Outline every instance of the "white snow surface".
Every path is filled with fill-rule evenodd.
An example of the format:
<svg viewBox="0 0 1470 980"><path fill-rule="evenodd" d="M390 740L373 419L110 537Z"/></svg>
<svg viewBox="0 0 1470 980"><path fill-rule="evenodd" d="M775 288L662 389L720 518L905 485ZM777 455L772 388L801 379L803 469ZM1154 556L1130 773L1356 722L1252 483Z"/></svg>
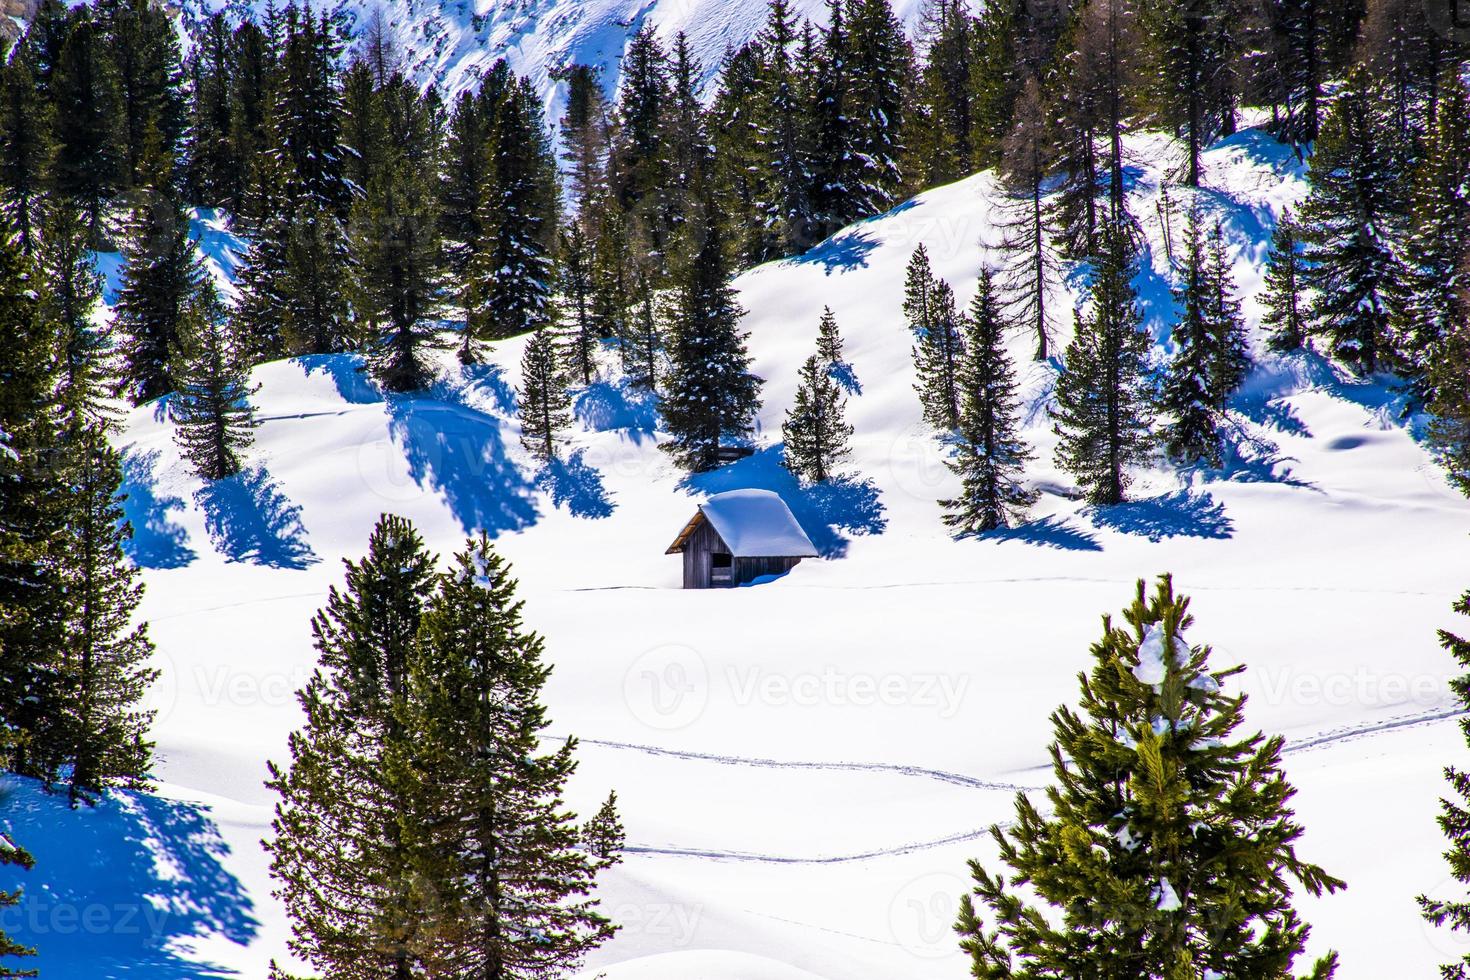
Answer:
<svg viewBox="0 0 1470 980"><path fill-rule="evenodd" d="M1220 471L1159 466L1136 474L1130 505L1091 509L1070 496L1072 480L1053 466L1048 403L1056 365L1029 361L1030 336L1012 337L1040 501L1027 527L956 542L935 503L958 489L920 415L901 300L905 263L921 241L964 303L996 237L996 184L985 173L927 193L886 215L853 225L803 257L756 268L736 280L755 371L765 379L757 454L714 473L687 478L659 451L655 407L609 372L583 392L558 464L540 469L520 450L513 406L522 342L498 344L487 365L462 369L446 351L430 392L385 396L347 355L276 362L257 369L260 426L243 475L206 487L181 462L158 404L129 411L119 438L156 662L157 788L77 811L17 780L7 811L13 836L36 854L22 939L38 943L46 978L263 976L272 957L288 965L289 924L273 896L264 852L274 797L262 784L302 717L293 696L315 666L308 621L383 511L407 515L441 557L484 528L519 580L527 625L546 636L550 735L581 738L568 804L587 815L616 788L630 847L598 892L622 931L590 959L584 979L921 980L968 975L951 929L970 856L996 868L986 828L1012 816L1014 794L1048 784L1049 712L1074 700L1104 613L1125 607L1138 579L1169 571L1192 602L1191 642L1212 646L1211 670L1246 664L1225 686L1248 695L1247 726L1287 737L1285 764L1305 831L1298 853L1349 881L1343 894L1298 900L1314 954L1339 949L1342 980L1429 975L1464 945L1419 919L1415 894L1454 895L1435 822L1443 765L1468 762L1436 627L1469 628L1449 607L1466 585L1470 504L1446 483L1384 379L1353 380L1313 354L1277 359L1254 337L1261 364L1237 399L1228 464ZM735 488L778 492L820 553L777 581L742 589L686 591L668 544L704 497ZM1251 321L1273 220L1305 189L1294 155L1257 131L1244 131L1207 151L1199 202L1224 225ZM848 401L854 451L847 480L802 489L780 468L779 428L825 304L834 308L861 391ZM1168 354L1168 299L1158 182L1180 162L1170 141L1147 134L1130 139L1130 204L1150 239L1138 285L1158 359ZM228 257L216 218L202 223L209 251ZM1054 309L1070 306L1076 270L1055 290Z"/></svg>
<svg viewBox="0 0 1470 980"><path fill-rule="evenodd" d="M739 489L715 494L698 506L700 510L736 557L816 557L818 553L779 494L768 490L754 489Z"/></svg>

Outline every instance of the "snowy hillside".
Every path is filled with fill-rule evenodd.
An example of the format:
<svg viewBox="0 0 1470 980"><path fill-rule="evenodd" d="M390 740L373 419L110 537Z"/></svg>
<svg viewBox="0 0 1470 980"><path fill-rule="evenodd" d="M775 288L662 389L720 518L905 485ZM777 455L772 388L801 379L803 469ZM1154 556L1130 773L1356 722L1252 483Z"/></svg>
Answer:
<svg viewBox="0 0 1470 980"><path fill-rule="evenodd" d="M436 83L451 95L476 84L479 73L504 56L515 73L529 77L543 96L550 120L560 119L565 92L550 74L573 63L600 67L607 92L616 90L623 51L628 40L645 25L652 25L661 42L670 42L680 30L688 36L691 52L702 67L705 87L710 87L727 47L737 48L753 38L767 20L766 0L445 0L328 0L331 9L340 9L358 29L378 11L411 76L422 84ZM180 0L185 25L196 25L216 10L264 12L266 0ZM824 23L826 0L796 0L790 5L795 15ZM899 19L911 26L918 14L919 0L900 0L892 6Z"/></svg>
<svg viewBox="0 0 1470 980"><path fill-rule="evenodd" d="M204 488L179 460L156 405L133 410L123 430L134 558L147 569L144 611L158 646L158 791L75 813L22 787L14 799L14 829L38 860L25 885L43 913L17 937L41 943L45 978L260 976L288 937L257 840L268 830L272 799L261 783L299 717L292 695L314 667L307 622L383 510L411 517L441 556L484 527L515 566L530 625L547 636L553 731L582 738L573 804L586 810L617 789L631 846L602 893L622 932L598 953L586 975L618 980L924 980L968 975L950 930L968 856L993 857L983 830L1010 815L1014 791L1045 785L1049 711L1074 695L1102 614L1125 604L1138 577L1169 571L1194 599L1192 641L1213 643L1215 667L1245 662L1248 724L1289 737L1286 765L1307 831L1301 853L1350 883L1342 895L1299 903L1317 949L1340 949L1343 980L1430 975L1455 941L1422 925L1412 897L1446 881L1434 819L1441 765L1464 756L1434 630L1467 582L1463 546L1470 505L1446 484L1381 385L1347 379L1321 359L1267 357L1239 398L1236 450L1224 471L1141 473L1131 505L1093 510L1068 497L1069 479L1053 468L1046 404L1055 368L1026 361L1031 338L1015 336L1042 499L1031 525L982 540L952 541L935 502L955 486L921 420L900 304L905 263L919 242L966 302L994 232L992 179L982 173L852 227L803 257L758 268L737 280L763 396L761 452L720 472L685 480L657 448L655 407L608 375L581 394L568 463L538 473L519 447L512 404L521 344L500 344L488 366L464 371L445 354L440 384L422 396L383 396L345 355L276 363L257 370L261 427L245 474ZM680 591L680 559L663 553L705 494L743 486L776 490L823 553L776 581L736 590ZM779 468L779 426L825 304L836 312L862 392L848 404L856 445L848 480L802 491ZM1250 130L1208 151L1203 206L1225 221L1243 291L1254 292L1275 214L1304 190L1294 156ZM1151 268L1137 281L1164 356L1168 300L1157 181L1176 161L1167 140L1136 137L1132 206L1151 238ZM487 14L508 45L555 45L584 59L625 10L593 3L582 27L528 10L519 29L509 7ZM453 14L433 70L469 63L472 12ZM698 3L636 8L670 26L700 20ZM204 220L210 253L229 266L219 223Z"/></svg>

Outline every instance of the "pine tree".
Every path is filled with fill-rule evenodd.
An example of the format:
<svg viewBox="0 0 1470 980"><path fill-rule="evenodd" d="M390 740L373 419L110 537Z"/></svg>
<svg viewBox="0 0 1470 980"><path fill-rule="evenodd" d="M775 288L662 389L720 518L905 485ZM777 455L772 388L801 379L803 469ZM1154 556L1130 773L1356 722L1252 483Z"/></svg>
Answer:
<svg viewBox="0 0 1470 980"><path fill-rule="evenodd" d="M240 173L246 162L236 154L238 146L231 137L235 113L232 98L235 47L228 19L221 11L206 19L188 66L192 92L190 101L187 162L188 182L192 199L206 206L231 207L240 196Z"/></svg>
<svg viewBox="0 0 1470 980"><path fill-rule="evenodd" d="M756 39L761 62L757 75L755 132L758 173L763 176L757 221L769 237L769 253L757 257L758 261L799 252L813 244L810 157L803 125L805 108L793 52L797 37L795 21L787 0L770 0L767 23Z"/></svg>
<svg viewBox="0 0 1470 980"><path fill-rule="evenodd" d="M476 338L501 339L540 329L550 318L555 276L553 261L559 196L554 157L542 119L539 99L525 79L515 82L497 108L493 152L482 197L479 221L484 236L468 271L480 290L467 327Z"/></svg>
<svg viewBox="0 0 1470 980"><path fill-rule="evenodd" d="M134 622L143 589L139 571L127 558L122 547L133 532L120 509L122 474L120 457L99 430L80 424L74 429L70 448L75 476L67 508L67 528L60 567L65 599L60 660L64 688L60 738L48 738L47 753L55 755L58 768L67 769L70 803L93 802L108 788L146 789L153 743L146 738L155 713L139 708L139 701L159 672L146 666L154 650L145 626Z"/></svg>
<svg viewBox="0 0 1470 980"><path fill-rule="evenodd" d="M534 456L544 461L556 459L555 439L558 433L571 424L571 402L552 330L547 326L532 333L527 343L521 360L522 382L517 401L521 430L521 444Z"/></svg>
<svg viewBox="0 0 1470 980"><path fill-rule="evenodd" d="M1149 339L1142 330L1123 233L1111 229L1105 232L1102 255L1094 273L1090 310L1079 314L1075 334L1065 353L1065 367L1056 384L1055 430L1059 437L1055 457L1058 466L1074 475L1091 504L1115 504L1123 502L1129 481L1127 467L1147 460L1151 449L1149 400L1143 368Z"/></svg>
<svg viewBox="0 0 1470 980"><path fill-rule="evenodd" d="M562 73L567 86L567 107L559 128L564 149L560 158L565 161L569 195L576 217L585 226L594 226L597 216L592 213L587 203L602 196L606 190L606 169L611 137L609 113L597 68L575 63Z"/></svg>
<svg viewBox="0 0 1470 980"><path fill-rule="evenodd" d="M1388 341L1390 321L1399 306L1402 272L1393 250L1396 218L1392 195L1393 180L1385 142L1386 134L1372 83L1362 69L1353 71L1323 125L1311 165L1312 190L1301 212L1310 284L1317 293L1310 311L1313 332L1328 337L1332 354L1362 373L1371 373L1392 362Z"/></svg>
<svg viewBox="0 0 1470 980"><path fill-rule="evenodd" d="M856 108L853 98L854 79L844 0L827 0L827 24L821 35L816 64L812 67L811 138L812 209L815 235L820 238L826 237L847 224L860 213L857 191L860 164L856 142L858 132L850 123ZM728 86L733 63L722 77Z"/></svg>
<svg viewBox="0 0 1470 980"><path fill-rule="evenodd" d="M965 352L960 371L962 402L954 458L946 463L963 481L960 497L939 502L947 511L944 522L962 534L984 533L1022 521L1039 494L1021 483L1025 464L1035 457L1017 432L1017 388L1012 364L1004 343L1009 324L990 269L982 269L966 323Z"/></svg>
<svg viewBox="0 0 1470 980"><path fill-rule="evenodd" d="M669 98L664 117L665 145L671 184L666 199L666 222L676 239L688 235L687 223L701 200L711 192L711 143L706 124L706 117L699 90L703 69L694 56L685 33L681 31L675 35L669 62Z"/></svg>
<svg viewBox="0 0 1470 980"><path fill-rule="evenodd" d="M829 307L824 307L819 323L816 353L819 361L827 372L846 393L861 393L861 387L851 365L846 361L844 353L844 343L835 315Z"/></svg>
<svg viewBox="0 0 1470 980"><path fill-rule="evenodd" d="M249 399L256 389L249 384L249 355L211 281L204 280L187 302L180 331L180 343L171 372L177 390L169 402L169 414L175 426L175 440L181 453L202 479L217 480L236 474L241 468L240 454L251 444L253 428L257 425Z"/></svg>
<svg viewBox="0 0 1470 980"><path fill-rule="evenodd" d="M1454 796L1441 797L1438 823L1449 845L1444 855L1454 879L1462 884L1470 881L1470 811L1466 805L1470 800L1470 775L1453 766L1446 766L1443 774ZM1425 919L1437 926L1461 932L1470 930L1470 903L1463 899L1441 899L1420 895L1417 900ZM1448 630L1440 629L1438 635L1440 645L1452 655L1462 668L1470 669L1470 641ZM1470 975L1470 954L1440 968L1440 975L1446 980L1463 980ZM1450 680L1450 686L1462 706L1470 707L1470 674L1463 673ZM1470 592L1466 592L1453 606L1453 611L1460 616L1470 615ZM1463 735L1470 742L1470 719L1463 717L1458 721Z"/></svg>
<svg viewBox="0 0 1470 980"><path fill-rule="evenodd" d="M567 346L569 375L580 378L584 385L590 385L595 374L598 339L593 308L593 293L592 256L590 246L580 226L574 223L561 235L560 289L566 314L570 321L568 325L569 342Z"/></svg>
<svg viewBox="0 0 1470 980"><path fill-rule="evenodd" d="M855 165L852 179L847 188L851 216L879 213L890 206L904 181L900 163L905 155L903 141L906 92L912 84L913 51L887 0L848 0L846 37L849 77L843 115L851 127L851 152Z"/></svg>
<svg viewBox="0 0 1470 980"><path fill-rule="evenodd" d="M1026 80L1016 103L1015 124L1003 146L1001 172L1007 195L1003 222L1001 247L1006 259L1002 278L1012 314L1020 323L1029 324L1036 338L1034 359L1042 361L1049 357L1052 314L1047 299L1049 284L1057 274L1057 258L1052 242L1055 232L1052 212L1043 204L1053 153L1045 121L1045 108L1039 81L1033 76Z"/></svg>
<svg viewBox="0 0 1470 980"><path fill-rule="evenodd" d="M1213 349L1208 308L1210 288L1207 267L1206 244L1199 208L1191 207L1183 243L1179 285L1172 291L1181 316L1173 328L1175 351L1161 394L1161 407L1173 418L1167 430L1166 449L1171 456L1185 462L1204 460L1213 465L1219 465L1220 451L1216 408L1210 394Z"/></svg>
<svg viewBox="0 0 1470 980"><path fill-rule="evenodd" d="M917 377L915 388L922 401L925 421L939 431L948 433L958 429L961 419L961 392L960 373L965 354L965 326L963 317L956 308L953 290L945 280L933 278L928 288L930 326L921 332L916 331L913 355Z"/></svg>
<svg viewBox="0 0 1470 980"><path fill-rule="evenodd" d="M758 45L753 42L726 52L721 65L716 93L708 114L708 126L714 151L712 167L713 192L726 214L745 216L760 213L762 178L758 120L761 113L759 102L761 52ZM742 220L732 232L734 256L740 265L757 265L770 250L770 234L761 221ZM823 192L822 180L814 173L812 178L813 212L815 218ZM816 168L819 149L814 135L809 138L812 157L810 166ZM825 235L834 229L823 226L820 233Z"/></svg>
<svg viewBox="0 0 1470 980"><path fill-rule="evenodd" d="M651 24L646 24L630 39L622 60L617 113L618 124L613 142L609 166L610 182L618 203L648 237L656 261L661 265L667 261L670 171L665 142L665 125L670 99L667 56L659 44Z"/></svg>
<svg viewBox="0 0 1470 980"><path fill-rule="evenodd" d="M1167 575L1149 597L1142 581L1119 626L1105 616L1103 638L1092 646L1093 669L1081 678L1080 707L1061 706L1053 716L1054 740L1050 748L1057 785L1047 790L1049 816L1022 793L1016 799L1017 820L1010 829L991 831L1009 873L997 876L972 859L973 892L962 897L957 928L976 977L1293 977L1293 963L1304 951L1309 929L1292 908L1289 878L1310 895L1336 892L1344 883L1298 857L1294 846L1303 832L1289 806L1294 790L1280 770L1282 737L1238 736L1245 698L1224 693L1220 683L1242 668L1210 671L1208 645L1190 645L1182 634L1191 624L1187 597L1176 596ZM1308 977L1329 980L1337 963L1331 952L1314 963ZM1014 890L1025 883L1034 900Z"/></svg>
<svg viewBox="0 0 1470 980"><path fill-rule="evenodd" d="M784 446L783 465L795 475L814 483L823 482L834 476L836 467L851 454L849 443L853 429L844 419L845 398L840 387L831 375L830 366L820 355L814 354L805 361L799 373L799 381L793 406L787 413L782 429Z"/></svg>
<svg viewBox="0 0 1470 980"><path fill-rule="evenodd" d="M37 273L46 287L42 294L41 314L58 333L57 352L60 363L56 399L72 414L94 425L105 425L113 419L107 401L117 384L113 362L114 342L109 331L100 327L92 317L102 299L102 282L93 253L89 249L85 218L69 200L59 198L47 202L42 213L42 237L35 255Z"/></svg>
<svg viewBox="0 0 1470 980"><path fill-rule="evenodd" d="M910 331L917 337L932 330L936 321L934 293L937 285L937 280L932 271L926 247L921 242L912 254L906 269L905 291L902 309Z"/></svg>
<svg viewBox="0 0 1470 980"><path fill-rule="evenodd" d="M398 711L405 737L389 763L397 778L413 788L402 825L416 880L427 884L433 903L416 949L431 977L521 980L564 975L577 969L586 954L611 936L615 929L589 897L599 871L616 857L616 811L594 817L600 845L614 850L604 856L583 845L587 828L578 825L562 799L565 783L576 769L576 739L570 739L548 752L540 738L550 723L540 695L549 673L541 637L523 627L516 581L483 532L457 556L424 610L419 642L409 656L407 695Z"/></svg>
<svg viewBox="0 0 1470 980"><path fill-rule="evenodd" d="M271 762L268 786L279 794L268 849L277 896L292 921L291 951L325 976L406 978L418 974L419 962L413 948L423 919L403 820L412 792L391 763L408 737L401 723L425 599L432 586L434 561L411 522L385 514L373 529L365 559L346 562L346 587L331 587L326 605L311 622L319 665L297 696L305 716L303 727L289 735L290 765L284 769Z"/></svg>
<svg viewBox="0 0 1470 980"><path fill-rule="evenodd" d="M345 215L349 200L340 135L341 104L335 67L340 48L327 13L314 20L310 9L287 5L283 18L278 74L271 91L274 98L271 115L275 130L275 142L269 151L282 161L288 173L288 195L294 202L309 198L341 217Z"/></svg>
<svg viewBox="0 0 1470 980"><path fill-rule="evenodd" d="M178 336L184 305L205 274L189 232L188 215L170 191L145 189L129 218L122 249L124 262L115 323L123 335L124 388L136 405L160 397L172 388L169 366L178 350Z"/></svg>
<svg viewBox="0 0 1470 980"><path fill-rule="evenodd" d="M35 861L26 850L11 839L8 834L0 834L0 867L15 867L28 871L34 868ZM0 958L21 958L35 955L35 949L16 942L7 932L0 928ZM22 904L23 894L20 888L6 892L0 892L0 909L12 908ZM0 977L11 978L36 976L38 971L18 969L6 963L0 962Z"/></svg>
<svg viewBox="0 0 1470 980"><path fill-rule="evenodd" d="M36 70L36 53L31 41L23 40L7 59L0 60L0 188L11 209L23 252L32 253L37 245L36 223L52 160L54 108L41 89Z"/></svg>
<svg viewBox="0 0 1470 980"><path fill-rule="evenodd" d="M1445 73L1437 123L1426 146L1425 158L1417 173L1409 212L1410 230L1403 251L1407 275L1408 295L1397 331L1406 359L1417 375L1418 388L1432 399L1433 391L1427 387L1427 375L1442 337L1470 315L1470 282L1465 279L1463 262L1470 253L1470 136L1464 121L1470 114L1470 96L1457 72Z"/></svg>
<svg viewBox="0 0 1470 980"><path fill-rule="evenodd" d="M119 0L115 3L98 6L106 26L108 54L116 75L121 111L122 177L125 188L157 188L174 178L173 172L161 172L150 159L160 153L172 162L178 155L186 121L178 37L165 9L145 0Z"/></svg>
<svg viewBox="0 0 1470 980"><path fill-rule="evenodd" d="M972 158L974 166L993 166L1000 161L1005 137L1014 124L1022 121L1016 101L1021 89L1021 60L1022 50L1019 18L1025 15L1025 5L1020 3L986 3L975 17L972 29L974 49L967 80L971 93L973 119Z"/></svg>
<svg viewBox="0 0 1470 980"><path fill-rule="evenodd" d="M1164 122L1173 128L1184 142L1187 162L1183 182L1190 187L1199 187L1201 152L1221 134L1234 131L1234 104L1228 97L1222 105L1213 97L1236 56L1236 44L1229 34L1228 22L1235 12L1227 2L1205 0L1201 2L1168 2L1149 5L1144 9L1145 35L1151 49L1153 100Z"/></svg>
<svg viewBox="0 0 1470 980"><path fill-rule="evenodd" d="M1251 365L1248 339L1240 302L1236 295L1231 258L1226 243L1222 221L1216 219L1210 232L1205 248L1205 314L1211 349L1208 392L1211 404L1222 411L1248 375Z"/></svg>
<svg viewBox="0 0 1470 980"><path fill-rule="evenodd" d="M353 205L348 234L350 265L357 278L353 305L371 338L367 354L374 377L389 391L405 392L425 387L431 374L423 352L439 344L433 320L440 307L443 251L437 221L437 201L429 179L436 169L436 152L427 107L415 88L401 78L393 79L394 92L384 116L386 143L385 162Z"/></svg>
<svg viewBox="0 0 1470 980"><path fill-rule="evenodd" d="M653 288L648 273L640 273L634 291L636 299L633 311L627 322L619 343L624 371L633 385L652 391L657 390L661 382L664 341Z"/></svg>
<svg viewBox="0 0 1470 980"><path fill-rule="evenodd" d="M920 11L918 45L922 52L916 83L906 170L911 184L917 188L947 183L969 174L976 156L976 116L971 75L976 61L975 22L963 0L926 0Z"/></svg>
<svg viewBox="0 0 1470 980"><path fill-rule="evenodd" d="M55 108L53 140L55 148L50 174L52 191L75 202L86 217L94 248L103 246L102 223L105 207L124 185L126 156L121 128L122 108L116 69L108 55L104 30L87 7L68 16L62 42L48 83L48 93Z"/></svg>
<svg viewBox="0 0 1470 980"><path fill-rule="evenodd" d="M1302 295L1307 278L1302 256L1301 229L1289 210L1284 210L1273 231L1270 250L1263 279L1261 325L1268 333L1268 348L1279 353L1289 353L1301 349L1305 343L1308 330L1307 311Z"/></svg>
<svg viewBox="0 0 1470 980"><path fill-rule="evenodd" d="M743 438L751 431L753 418L760 405L758 394L762 381L749 372L749 357L738 321L744 314L730 285L720 221L712 206L707 203L700 218L704 235L675 273L667 347L670 364L664 383L662 404L664 424L672 438L660 446L691 472L704 472L719 465L719 452L723 438Z"/></svg>
<svg viewBox="0 0 1470 980"><path fill-rule="evenodd" d="M1464 366L1470 363L1470 320L1460 318L1452 322L1432 353L1426 384L1431 394L1428 404L1432 417L1428 427L1428 440L1439 456L1452 482L1463 492L1470 496L1470 377ZM1470 275L1470 268L1461 273Z"/></svg>

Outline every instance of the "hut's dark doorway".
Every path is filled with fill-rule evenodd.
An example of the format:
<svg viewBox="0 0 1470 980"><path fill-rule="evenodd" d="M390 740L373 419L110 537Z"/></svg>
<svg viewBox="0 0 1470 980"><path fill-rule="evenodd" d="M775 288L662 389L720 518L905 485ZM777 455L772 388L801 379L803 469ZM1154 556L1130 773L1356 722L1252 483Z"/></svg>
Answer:
<svg viewBox="0 0 1470 980"><path fill-rule="evenodd" d="M733 560L732 555L725 553L711 553L711 585L718 586L727 586L732 584L733 566Z"/></svg>

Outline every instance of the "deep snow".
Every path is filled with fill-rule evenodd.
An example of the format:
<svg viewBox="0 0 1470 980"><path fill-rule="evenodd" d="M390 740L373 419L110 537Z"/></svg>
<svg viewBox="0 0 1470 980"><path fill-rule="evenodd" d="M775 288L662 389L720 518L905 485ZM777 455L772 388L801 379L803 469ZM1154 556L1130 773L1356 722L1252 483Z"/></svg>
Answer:
<svg viewBox="0 0 1470 980"><path fill-rule="evenodd" d="M716 473L687 479L658 450L654 407L608 374L581 395L563 463L537 470L519 447L512 405L521 343L499 344L489 365L461 370L446 352L439 384L420 396L382 396L348 356L271 363L256 371L261 428L245 474L204 488L180 463L158 405L132 410L123 429L134 558L146 569L145 613L158 646L158 790L75 813L21 784L13 796L14 834L37 855L19 933L40 946L47 978L261 976L288 936L259 846L273 803L261 780L299 717L292 695L314 665L307 622L383 510L410 516L441 555L484 527L515 566L529 624L547 635L553 731L583 739L572 802L589 813L610 787L618 791L631 846L603 889L606 907L624 928L588 967L612 980L886 980L966 976L950 928L969 856L993 857L984 828L1010 815L1013 792L1045 785L1049 711L1072 699L1101 615L1128 602L1136 578L1170 570L1194 603L1190 641L1212 643L1216 668L1245 662L1248 724L1284 734L1306 835L1300 851L1350 883L1342 895L1300 903L1317 950L1340 949L1343 980L1426 975L1461 944L1420 922L1413 895L1449 887L1434 819L1443 763L1466 761L1445 679L1454 667L1433 639L1467 580L1463 552L1470 512L1402 422L1390 387L1345 377L1317 357L1266 358L1239 398L1237 449L1223 472L1141 472L1130 505L1091 509L1065 495L1072 481L1052 467L1045 406L1055 369L1027 361L1031 337L1014 337L1043 497L1031 525L979 540L952 541L935 502L956 488L920 415L900 305L905 262L919 242L966 302L993 232L993 178L979 174L849 228L804 257L757 268L737 280L764 399L760 453ZM679 558L663 552L705 494L751 486L781 493L821 553L776 581L733 591L681 592ZM850 476L830 486L803 491L779 468L779 426L826 304L835 310L862 393L848 403L856 434ZM1202 204L1225 220L1249 314L1274 216L1304 190L1294 157L1250 130L1208 151ZM1151 238L1151 265L1137 283L1164 355L1168 298L1156 188L1178 154L1160 137L1134 138L1132 206ZM217 218L202 216L208 248L228 259Z"/></svg>

